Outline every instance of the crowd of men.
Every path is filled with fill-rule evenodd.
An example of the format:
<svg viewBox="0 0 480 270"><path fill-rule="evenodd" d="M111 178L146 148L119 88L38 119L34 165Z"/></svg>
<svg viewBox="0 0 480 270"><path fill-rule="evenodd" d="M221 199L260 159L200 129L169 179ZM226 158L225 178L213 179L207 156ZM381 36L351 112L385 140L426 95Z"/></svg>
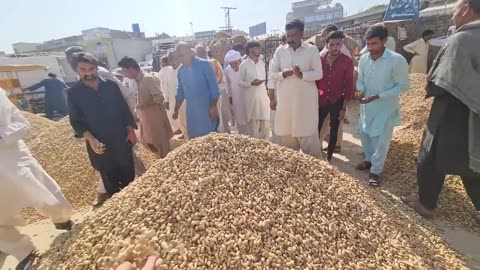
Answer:
<svg viewBox="0 0 480 270"><path fill-rule="evenodd" d="M409 88L409 69L423 71L424 58L409 66L405 58L387 47L389 40L387 28L382 23L371 26L365 35L366 49L362 50L334 25L328 26L321 34L322 46L318 47L303 40L304 26L303 21L293 20L285 26L286 34L269 64L267 71L259 42L251 41L245 47L237 46L226 54L223 64L209 57L207 48L200 44L193 48L188 43L179 43L174 50L161 59L162 68L158 74L145 73L133 58L126 56L118 64L122 69L122 75L116 74L101 66L97 58L77 46L66 50L67 59L78 75L79 81L67 91L68 112L75 135L86 140L87 151L92 165L100 174L98 194L93 206L99 206L112 195L124 188L145 171L145 167L133 150L138 141L162 159L171 151L169 141L175 134L188 141L214 132L235 133L269 141L323 159L322 141L329 132L326 160L331 163L334 152L340 150L342 127L348 106L356 102L360 104L359 131L365 160L355 169L369 171L368 184L373 187L381 186L381 176L395 127L400 124L400 95ZM480 95L476 89L480 83L480 54L476 47L480 42L480 0L458 0L453 17L457 29L440 51L428 75L426 96L434 99L418 158L417 170L418 194L402 200L424 217L431 218L447 174L459 175L476 210L473 218L480 225ZM25 194L24 200L12 211L2 211L0 218L0 251L16 256L21 261L19 268L31 265L33 246L28 238L14 229L12 219L23 207L32 206L51 218L59 229L70 229L72 224L69 220L71 208L52 179L41 169L22 141L29 124L7 98L0 95L0 174L2 186L0 200L2 206L10 205L11 195ZM427 43L433 33L424 31L422 42ZM18 185L20 178L31 185ZM418 54L414 46L409 46L411 50ZM19 174L21 170L31 172ZM21 159L29 162L16 162Z"/></svg>

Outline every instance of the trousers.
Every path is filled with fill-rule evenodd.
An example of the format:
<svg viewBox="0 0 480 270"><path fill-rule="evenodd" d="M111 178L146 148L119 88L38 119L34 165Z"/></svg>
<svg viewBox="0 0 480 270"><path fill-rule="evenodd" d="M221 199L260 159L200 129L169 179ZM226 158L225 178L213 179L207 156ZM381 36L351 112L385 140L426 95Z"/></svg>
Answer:
<svg viewBox="0 0 480 270"><path fill-rule="evenodd" d="M320 134L325 134L326 132L324 125L325 118L326 119L328 115L330 119L330 132L328 148L327 153L327 158L331 158L333 155L334 149L337 144L339 129L341 122L339 118L340 113L343 107L344 101L345 100L341 99L335 103L329 103L319 108L319 124L318 126ZM321 142L323 141L323 137L321 137Z"/></svg>
<svg viewBox="0 0 480 270"><path fill-rule="evenodd" d="M134 180L135 176L135 170L133 165L131 166L127 166L112 168L108 170L104 170L100 171L100 175L105 189L107 194L112 195L117 193L130 184Z"/></svg>
<svg viewBox="0 0 480 270"><path fill-rule="evenodd" d="M372 136L360 130L360 134L362 146L363 151L365 155L365 160L372 163L372 166L370 170L372 174L380 175L382 173L386 158L388 153L392 138L394 129L394 122L390 120L385 125L383 133L378 136Z"/></svg>
<svg viewBox="0 0 480 270"><path fill-rule="evenodd" d="M322 153L321 144L318 138L318 133L316 133L311 136L307 137L302 137L282 136L278 136L278 145L286 147L297 151L301 150L304 153L319 159L322 159Z"/></svg>
<svg viewBox="0 0 480 270"><path fill-rule="evenodd" d="M251 137L255 138L268 140L270 137L270 125L269 121L263 120L252 120L246 124L246 133Z"/></svg>

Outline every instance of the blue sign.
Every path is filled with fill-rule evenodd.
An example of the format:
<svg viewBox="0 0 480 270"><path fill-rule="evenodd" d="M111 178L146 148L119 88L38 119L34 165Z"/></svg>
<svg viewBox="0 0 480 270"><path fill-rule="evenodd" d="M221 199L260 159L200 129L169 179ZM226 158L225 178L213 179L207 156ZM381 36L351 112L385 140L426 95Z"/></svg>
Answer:
<svg viewBox="0 0 480 270"><path fill-rule="evenodd" d="M263 35L267 34L266 26L266 22L265 22L249 27L249 36L252 38Z"/></svg>
<svg viewBox="0 0 480 270"><path fill-rule="evenodd" d="M385 14L384 21L388 21L409 20L414 20L419 18L419 0L391 0L389 5Z"/></svg>

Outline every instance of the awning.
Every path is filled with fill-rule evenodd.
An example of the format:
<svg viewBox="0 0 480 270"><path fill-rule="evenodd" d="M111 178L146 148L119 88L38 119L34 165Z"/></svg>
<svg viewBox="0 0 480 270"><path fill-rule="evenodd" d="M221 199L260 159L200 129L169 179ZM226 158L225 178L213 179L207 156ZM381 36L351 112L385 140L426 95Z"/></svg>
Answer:
<svg viewBox="0 0 480 270"><path fill-rule="evenodd" d="M0 72L22 72L29 71L42 70L46 70L48 67L40 65L0 65Z"/></svg>

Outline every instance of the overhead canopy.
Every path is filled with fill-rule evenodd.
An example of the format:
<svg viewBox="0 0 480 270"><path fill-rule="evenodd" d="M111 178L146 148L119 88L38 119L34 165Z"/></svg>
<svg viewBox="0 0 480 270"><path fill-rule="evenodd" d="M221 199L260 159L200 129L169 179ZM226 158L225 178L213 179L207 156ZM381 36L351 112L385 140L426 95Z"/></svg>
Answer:
<svg viewBox="0 0 480 270"><path fill-rule="evenodd" d="M42 70L46 70L48 67L40 65L0 65L0 72L22 72L29 71Z"/></svg>

